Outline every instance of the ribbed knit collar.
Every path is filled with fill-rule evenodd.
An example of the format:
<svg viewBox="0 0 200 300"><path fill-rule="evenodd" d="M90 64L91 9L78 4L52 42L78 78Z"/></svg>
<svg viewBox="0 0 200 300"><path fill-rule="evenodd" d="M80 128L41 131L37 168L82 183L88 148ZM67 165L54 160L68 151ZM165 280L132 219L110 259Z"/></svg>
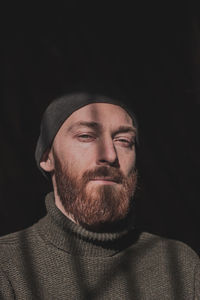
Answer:
<svg viewBox="0 0 200 300"><path fill-rule="evenodd" d="M111 256L117 253L127 247L133 242L136 237L132 220L126 223L126 227L122 229L118 232L106 233L100 233L94 232L87 230L81 226L76 224L70 220L56 207L53 192L47 195L45 201L47 210L47 214L44 218L39 221L37 225L37 229L42 238L47 242L52 244L57 247L73 255L92 256Z"/></svg>

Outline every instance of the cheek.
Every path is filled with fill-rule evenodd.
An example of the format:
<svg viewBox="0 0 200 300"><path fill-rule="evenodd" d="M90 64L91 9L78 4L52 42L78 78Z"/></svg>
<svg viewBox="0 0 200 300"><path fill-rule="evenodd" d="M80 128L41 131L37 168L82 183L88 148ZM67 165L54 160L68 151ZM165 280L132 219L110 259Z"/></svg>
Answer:
<svg viewBox="0 0 200 300"><path fill-rule="evenodd" d="M68 165L70 169L78 174L80 173L81 174L87 170L92 165L93 153L87 149L81 149L77 147L73 147L69 145L69 147L66 147L66 149L63 154L62 152L63 159Z"/></svg>
<svg viewBox="0 0 200 300"><path fill-rule="evenodd" d="M129 174L133 169L135 166L136 156L135 152L131 152L133 153L121 153L121 155L119 155L119 158L120 168L123 172L125 175L129 175Z"/></svg>

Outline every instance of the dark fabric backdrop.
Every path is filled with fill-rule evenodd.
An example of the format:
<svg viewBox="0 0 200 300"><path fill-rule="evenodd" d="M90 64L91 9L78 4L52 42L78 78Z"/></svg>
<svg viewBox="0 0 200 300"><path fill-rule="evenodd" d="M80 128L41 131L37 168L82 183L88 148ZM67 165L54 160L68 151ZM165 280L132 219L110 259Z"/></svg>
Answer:
<svg viewBox="0 0 200 300"><path fill-rule="evenodd" d="M138 153L139 185L136 203L137 223L141 228L160 235L184 241L199 253L200 249L200 220L200 191L199 187L200 151L199 135L200 91L200 23L199 8L174 1L152 5L152 1L131 4L114 2L94 1L87 5L85 1L65 1L58 4L34 6L27 3L20 7L18 3L5 5L2 10L2 58L1 68L3 87L3 93L1 99L1 142L0 153L1 161L0 176L1 180L0 195L1 206L0 215L0 236L26 227L32 224L45 214L44 195L51 190L51 185L45 180L37 169L34 159L35 146L39 132L39 124L42 113L51 99L60 94L63 88L68 89L77 84L84 82L100 82L108 86L116 85L126 93L138 118L140 127L140 147Z"/></svg>

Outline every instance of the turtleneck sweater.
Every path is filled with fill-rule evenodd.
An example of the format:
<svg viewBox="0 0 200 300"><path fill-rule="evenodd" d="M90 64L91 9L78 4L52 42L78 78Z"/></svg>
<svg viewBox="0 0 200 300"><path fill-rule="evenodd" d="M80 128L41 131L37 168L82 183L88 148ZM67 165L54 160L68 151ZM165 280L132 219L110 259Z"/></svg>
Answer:
<svg viewBox="0 0 200 300"><path fill-rule="evenodd" d="M47 215L32 226L24 230L0 238L0 299L4 300L13 299L61 300L66 299L74 300L85 299L118 299L122 300L133 299L157 299L200 299L200 272L199 259L196 253L186 245L180 242L163 238L149 233L137 231L130 221L117 232L96 233L86 229L70 220L56 207L53 193L49 193L46 198Z"/></svg>

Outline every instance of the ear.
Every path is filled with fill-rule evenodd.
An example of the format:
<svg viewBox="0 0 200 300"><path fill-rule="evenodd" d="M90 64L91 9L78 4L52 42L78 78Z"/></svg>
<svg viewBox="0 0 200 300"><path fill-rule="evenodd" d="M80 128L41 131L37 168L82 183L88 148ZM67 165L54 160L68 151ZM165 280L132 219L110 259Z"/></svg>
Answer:
<svg viewBox="0 0 200 300"><path fill-rule="evenodd" d="M43 154L40 164L40 166L44 171L49 172L53 171L54 169L54 161L52 153L52 151L53 150L49 149Z"/></svg>

